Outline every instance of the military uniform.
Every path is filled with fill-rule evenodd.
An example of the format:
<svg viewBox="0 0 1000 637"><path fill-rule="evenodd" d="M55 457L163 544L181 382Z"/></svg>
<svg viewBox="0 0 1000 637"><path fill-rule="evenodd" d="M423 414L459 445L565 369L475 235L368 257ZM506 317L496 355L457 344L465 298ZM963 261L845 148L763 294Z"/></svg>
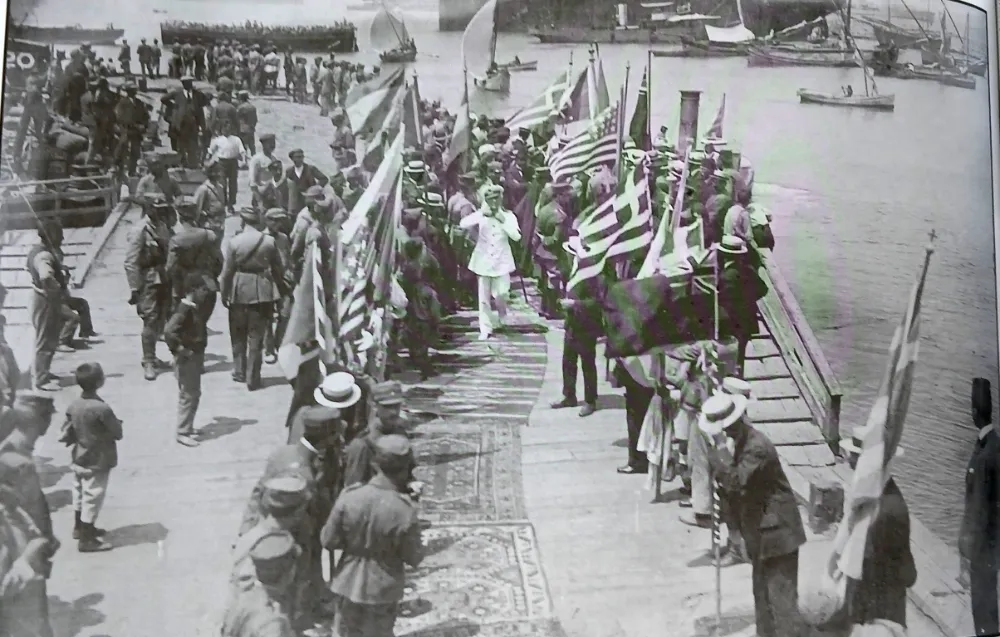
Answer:
<svg viewBox="0 0 1000 637"><path fill-rule="evenodd" d="M147 198L163 198L167 203L171 203L182 196L182 192L177 181L167 174L159 160L149 156L146 162L151 171L142 176L138 181L133 198L139 200Z"/></svg>
<svg viewBox="0 0 1000 637"><path fill-rule="evenodd" d="M156 354L156 345L170 312L172 301L172 293L166 273L167 256L171 232L167 224L157 216L162 213L146 214L144 224L135 229L130 237L124 264L125 273L131 292L130 302L136 305L137 312L143 322L141 337L142 361L148 381L156 378L155 370L158 365Z"/></svg>
<svg viewBox="0 0 1000 637"><path fill-rule="evenodd" d="M295 637L289 610L292 586L287 575L299 557L300 551L291 535L284 532L271 532L258 539L248 552L258 579L247 590L239 592L232 601L225 615L221 632L221 637Z"/></svg>
<svg viewBox="0 0 1000 637"><path fill-rule="evenodd" d="M59 246L62 241L62 228L54 224L47 224L39 233L43 241L29 250L26 266L32 282L31 318L35 333L34 361L32 367L35 388L56 389L50 385L55 379L50 370L53 357L59 345L64 321L69 318L64 302L66 283L66 274L59 258Z"/></svg>
<svg viewBox="0 0 1000 637"><path fill-rule="evenodd" d="M247 91L240 91L240 102L237 107L237 114L239 122L239 135L245 147L251 155L256 154L256 145L255 141L256 133L256 128L258 121L258 113L256 108L248 99L249 95Z"/></svg>
<svg viewBox="0 0 1000 637"><path fill-rule="evenodd" d="M259 216L254 210L245 210L242 214L244 221L249 223L243 230L229 241L225 254L221 285L222 296L229 309L229 325L234 364L233 378L238 382L246 382L249 389L253 390L259 387L263 353L264 338L273 313L274 302L280 299L284 276L280 257L274 237L264 234L255 226L259 225Z"/></svg>
<svg viewBox="0 0 1000 637"><path fill-rule="evenodd" d="M405 430L400 424L380 421L375 417L369 425L367 433L351 440L344 451L344 486L367 483L375 474L372 464L375 457L377 439L388 434L406 435ZM403 395L401 385L393 380L375 386L372 393L375 405L391 406L403 404ZM411 467L411 480L414 466L415 462Z"/></svg>
<svg viewBox="0 0 1000 637"><path fill-rule="evenodd" d="M417 567L424 557L416 505L394 482L412 461L412 450L406 436L388 435L380 438L376 444L375 460L381 471L367 483L346 488L335 505L321 533L322 545L330 551L341 550L342 555L331 576L330 589L337 597L337 609L332 632L338 637L392 637L399 603L403 598L406 566Z"/></svg>
<svg viewBox="0 0 1000 637"><path fill-rule="evenodd" d="M21 590L5 597L0 605L0 635L7 637L52 637L53 633L50 625L46 582L51 568L51 559L61 544L53 534L50 512L33 459L33 451L36 438L44 435L54 412L53 399L44 394L25 390L17 395L14 408L25 417L16 421L23 422L0 443L0 488L12 495L40 537L34 547L35 555L31 565L37 576Z"/></svg>
<svg viewBox="0 0 1000 637"><path fill-rule="evenodd" d="M193 204L188 204L180 210L182 227L169 241L166 265L166 273L172 284L172 296L175 304L188 293L184 288L184 281L187 274L196 273L202 276L211 294L200 309L203 311L203 319L207 323L213 312L217 301L218 279L222 270L222 254L214 231L193 226L193 222L196 215L196 211Z"/></svg>

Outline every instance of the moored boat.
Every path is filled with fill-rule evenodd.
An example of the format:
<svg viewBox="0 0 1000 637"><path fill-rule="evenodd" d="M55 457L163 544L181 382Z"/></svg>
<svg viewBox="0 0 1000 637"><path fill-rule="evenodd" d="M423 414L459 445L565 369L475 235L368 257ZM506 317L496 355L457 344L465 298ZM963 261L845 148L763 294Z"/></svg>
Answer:
<svg viewBox="0 0 1000 637"><path fill-rule="evenodd" d="M845 53L811 53L776 50L770 47L751 46L747 52L748 66L755 67L776 67L799 66L837 68L851 68L856 66L854 59Z"/></svg>
<svg viewBox="0 0 1000 637"><path fill-rule="evenodd" d="M942 72L937 79L939 83L949 86L952 86L967 89L974 89L978 86L974 76L966 74L965 75L956 73Z"/></svg>
<svg viewBox="0 0 1000 637"><path fill-rule="evenodd" d="M356 28L352 23L344 21L334 26L277 26L273 27L253 24L209 24L178 22L165 22L160 25L161 39L164 46L170 46L198 41L208 41L227 40L250 46L257 44L263 46L271 44L282 50L292 49L293 51L349 53L358 51Z"/></svg>
<svg viewBox="0 0 1000 637"><path fill-rule="evenodd" d="M381 63L407 63L415 61L417 54L416 44L408 32L405 22L401 16L396 14L383 5L372 19L369 30L369 45L378 52Z"/></svg>
<svg viewBox="0 0 1000 637"><path fill-rule="evenodd" d="M864 96L852 95L833 95L820 93L806 89L799 89L797 93L802 104L817 104L878 110L894 110L894 95L868 95Z"/></svg>
<svg viewBox="0 0 1000 637"><path fill-rule="evenodd" d="M84 28L78 25L67 27L46 27L22 25L9 25L9 37L45 44L77 45L87 43L94 45L114 45L124 34L124 29L119 29L110 24L105 28Z"/></svg>
<svg viewBox="0 0 1000 637"><path fill-rule="evenodd" d="M871 27L875 38L881 46L888 46L894 43L899 49L916 48L922 44L927 43L936 48L940 47L941 39L939 34L919 30L905 29L883 20L860 16L855 16L854 19Z"/></svg>
<svg viewBox="0 0 1000 637"><path fill-rule="evenodd" d="M516 59L514 61L498 66L511 72L516 72L533 71L537 70L538 63L537 60L527 61L520 61Z"/></svg>

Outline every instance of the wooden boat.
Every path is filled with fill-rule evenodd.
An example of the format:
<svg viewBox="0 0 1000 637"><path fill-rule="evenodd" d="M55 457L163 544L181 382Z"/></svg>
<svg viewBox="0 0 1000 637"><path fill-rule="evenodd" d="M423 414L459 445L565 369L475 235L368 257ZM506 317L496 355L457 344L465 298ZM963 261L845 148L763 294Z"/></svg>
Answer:
<svg viewBox="0 0 1000 637"><path fill-rule="evenodd" d="M110 24L105 28L84 28L78 25L67 27L44 27L21 25L9 25L9 37L21 39L43 44L56 45L79 45L85 43L102 46L114 45L125 33L124 29L115 28Z"/></svg>
<svg viewBox="0 0 1000 637"><path fill-rule="evenodd" d="M894 110L894 95L890 95L858 96L834 95L824 94L800 88L797 93L802 104L817 104L833 106L860 108L879 110Z"/></svg>
<svg viewBox="0 0 1000 637"><path fill-rule="evenodd" d="M938 82L945 85L974 90L978 86L974 76L968 74L964 75L956 73L942 72L938 78Z"/></svg>
<svg viewBox="0 0 1000 637"><path fill-rule="evenodd" d="M755 67L782 67L793 66L839 68L852 68L857 65L853 58L847 57L844 53L836 54L819 54L783 51L775 50L769 47L751 46L747 52L748 66Z"/></svg>
<svg viewBox="0 0 1000 637"><path fill-rule="evenodd" d="M489 0L475 15L469 23L463 35L462 44L463 65L467 68L471 65L475 68L485 68L486 72L481 75L470 73L473 86L487 92L506 93L510 91L511 83L510 69L497 65L496 53L499 4L498 0Z"/></svg>
<svg viewBox="0 0 1000 637"><path fill-rule="evenodd" d="M681 43L682 49L679 56L671 53L654 51L653 56L658 57L739 57L747 55L749 43L745 42L722 42L709 39L697 39L687 36L681 36Z"/></svg>
<svg viewBox="0 0 1000 637"><path fill-rule="evenodd" d="M929 43L932 47L939 48L941 43L941 35L921 30L905 29L897 26L888 21L862 16L856 16L852 19L870 26L878 43L883 46L893 44L902 49L919 47L922 43Z"/></svg>
<svg viewBox="0 0 1000 637"><path fill-rule="evenodd" d="M538 62L534 60L532 61L514 61L504 64L498 66L511 72L518 72L533 71L537 70Z"/></svg>
<svg viewBox="0 0 1000 637"><path fill-rule="evenodd" d="M390 11L384 4L373 17L369 29L369 45L378 52L381 63L407 63L415 61L417 54L417 48L405 25L403 18Z"/></svg>
<svg viewBox="0 0 1000 637"><path fill-rule="evenodd" d="M161 40L164 46L171 46L199 40L208 41L227 40L250 46L257 44L263 46L272 44L281 50L316 52L349 53L358 51L356 28L353 24L347 23L341 26L326 27L308 26L248 27L244 25L204 24L173 22L165 22L160 24Z"/></svg>

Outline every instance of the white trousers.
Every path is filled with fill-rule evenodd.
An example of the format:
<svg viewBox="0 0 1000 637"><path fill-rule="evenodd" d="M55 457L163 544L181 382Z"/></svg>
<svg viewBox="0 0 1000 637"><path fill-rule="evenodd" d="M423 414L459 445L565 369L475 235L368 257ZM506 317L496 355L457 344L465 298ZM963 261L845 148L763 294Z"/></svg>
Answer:
<svg viewBox="0 0 1000 637"><path fill-rule="evenodd" d="M488 335L501 325L506 317L506 302L511 286L510 274L493 277L478 276L479 327L481 335ZM491 303L492 299L502 299L503 303L499 304L499 313L498 320L494 321Z"/></svg>
<svg viewBox="0 0 1000 637"><path fill-rule="evenodd" d="M80 512L81 521L90 524L94 523L103 505L110 475L110 470L96 471L86 469L73 465L74 479L72 497L75 510Z"/></svg>

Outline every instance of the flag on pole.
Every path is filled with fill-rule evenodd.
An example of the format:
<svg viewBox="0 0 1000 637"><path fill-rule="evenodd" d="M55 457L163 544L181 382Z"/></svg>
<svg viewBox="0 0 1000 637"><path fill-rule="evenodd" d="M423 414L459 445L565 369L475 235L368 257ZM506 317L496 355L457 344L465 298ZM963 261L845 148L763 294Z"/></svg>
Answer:
<svg viewBox="0 0 1000 637"><path fill-rule="evenodd" d="M504 125L512 131L519 129L533 129L555 119L559 114L575 83L570 76L570 72L566 71L558 76L530 105L522 109L510 117Z"/></svg>
<svg viewBox="0 0 1000 637"><path fill-rule="evenodd" d="M647 178L650 165L647 159L634 168L624 189L618 196L609 199L583 219L578 229L579 239L588 254L577 257L566 287L568 292L584 281L596 277L603 271L608 259L621 256L626 256L645 249L652 237L652 207Z"/></svg>
<svg viewBox="0 0 1000 637"><path fill-rule="evenodd" d="M407 87L403 110L404 128L406 136L404 141L405 147L422 149L424 145L423 132L421 117L421 100L418 85L418 77L414 75L412 81Z"/></svg>
<svg viewBox="0 0 1000 637"><path fill-rule="evenodd" d="M592 122L590 126L568 142L561 148L552 153L548 159L552 180L557 181L569 180L578 173L588 171L601 165L613 166L618 158L619 128L619 104L614 107L607 109L603 114Z"/></svg>
<svg viewBox="0 0 1000 637"><path fill-rule="evenodd" d="M591 118L595 117L610 106L610 97L600 55L598 54L594 67L594 76L595 98L591 103Z"/></svg>
<svg viewBox="0 0 1000 637"><path fill-rule="evenodd" d="M640 150L648 151L652 148L649 126L649 110L648 87L649 69L647 68L643 75L639 89L636 105L630 122L628 135Z"/></svg>
<svg viewBox="0 0 1000 637"><path fill-rule="evenodd" d="M320 355L321 347L317 340L318 315L326 316L327 298L322 273L315 265L322 260L322 251L316 243L310 243L306 246L305 259L306 266L294 291L292 308L287 327L277 354L280 367L290 382L298 376L300 366ZM332 329L326 344L332 343Z"/></svg>
<svg viewBox="0 0 1000 637"><path fill-rule="evenodd" d="M356 136L366 141L371 139L377 131L381 130L383 123L392 109L397 94L403 87L404 76L403 69L401 68L388 77L386 81L377 88L368 93L346 108L347 116L352 128L355 132Z"/></svg>
<svg viewBox="0 0 1000 637"><path fill-rule="evenodd" d="M464 76L463 95L450 141L443 158L443 164L446 170L460 157L468 159L472 144L471 135L472 131L467 80L467 72ZM464 161L467 166L469 161Z"/></svg>
<svg viewBox="0 0 1000 637"><path fill-rule="evenodd" d="M934 234L932 231L920 274L912 290L907 309L894 333L888 352L888 363L876 398L863 431L861 452L851 480L847 500L845 520L840 524L827 569L833 581L842 583L844 576L860 581L869 529L878 512L879 502L885 486L891 475L890 462L898 449L908 409L919 348L919 333L921 301L933 247Z"/></svg>
<svg viewBox="0 0 1000 637"><path fill-rule="evenodd" d="M562 123L567 123L591 120L598 116L603 109L598 108L601 93L595 63L592 58L587 66L581 71L576 80L568 92L562 106ZM605 98L605 109L609 103L609 98ZM603 92L607 95L606 82Z"/></svg>
<svg viewBox="0 0 1000 637"><path fill-rule="evenodd" d="M678 233L685 189L690 170L690 147L685 151L684 160L684 167L679 181L673 206L663 212L655 235L649 245L647 255L636 278L647 278L656 274L660 268L663 258L676 250L674 240Z"/></svg>
<svg viewBox="0 0 1000 637"><path fill-rule="evenodd" d="M723 94L720 105L715 117L706 134L706 138L723 138L723 127L726 109L726 95Z"/></svg>

